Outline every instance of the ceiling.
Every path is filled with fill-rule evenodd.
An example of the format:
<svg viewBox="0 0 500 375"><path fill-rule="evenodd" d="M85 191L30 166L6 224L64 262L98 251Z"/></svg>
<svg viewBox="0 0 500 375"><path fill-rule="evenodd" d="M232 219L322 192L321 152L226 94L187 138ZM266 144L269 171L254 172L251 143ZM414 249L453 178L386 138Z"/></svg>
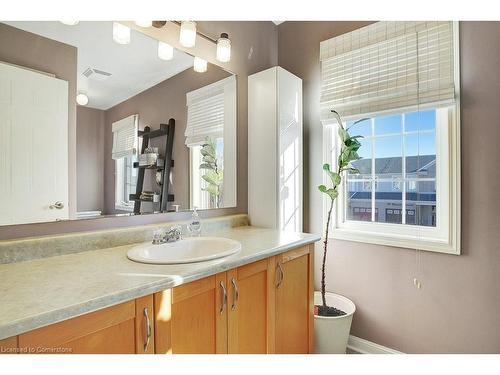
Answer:
<svg viewBox="0 0 500 375"><path fill-rule="evenodd" d="M178 50L174 50L174 58L169 61L160 60L157 55L157 41L135 30L131 30L131 44L123 45L115 43L112 38L112 22L106 21L83 21L74 26L68 26L56 21L4 22L17 28L77 47L78 51L77 76L77 90L86 92L89 98L88 107L106 110L139 93L193 66L193 57ZM112 74L106 80L97 80L93 77L106 77L95 73L88 78L82 74L89 68Z"/></svg>

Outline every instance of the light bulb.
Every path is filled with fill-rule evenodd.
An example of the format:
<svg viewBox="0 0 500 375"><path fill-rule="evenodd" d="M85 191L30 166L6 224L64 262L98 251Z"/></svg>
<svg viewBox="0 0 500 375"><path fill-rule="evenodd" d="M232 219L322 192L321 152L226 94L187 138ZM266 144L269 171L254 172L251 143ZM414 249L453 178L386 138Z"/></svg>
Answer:
<svg viewBox="0 0 500 375"><path fill-rule="evenodd" d="M158 43L158 57L163 60L171 60L173 57L173 52L174 54L173 48L172 46L164 42L160 41Z"/></svg>
<svg viewBox="0 0 500 375"><path fill-rule="evenodd" d="M194 57L194 63L193 65L194 71L201 73L206 72L207 70L207 61L198 57Z"/></svg>
<svg viewBox="0 0 500 375"><path fill-rule="evenodd" d="M140 21L134 21L136 25L143 28L147 28L152 26L152 21L147 21L144 20Z"/></svg>
<svg viewBox="0 0 500 375"><path fill-rule="evenodd" d="M113 22L113 39L116 43L121 44L129 44L130 42L130 28L117 22Z"/></svg>
<svg viewBox="0 0 500 375"><path fill-rule="evenodd" d="M66 20L64 21L60 21L61 23L65 25L72 26L76 25L80 22L79 21L71 20Z"/></svg>
<svg viewBox="0 0 500 375"><path fill-rule="evenodd" d="M228 33L222 33L220 37L217 41L217 45L216 56L217 60L221 62L228 62L230 61L231 51L231 43L228 37Z"/></svg>
<svg viewBox="0 0 500 375"><path fill-rule="evenodd" d="M196 36L196 22L192 21L182 21L181 24L179 40L180 44L185 47L190 48L194 47L195 46Z"/></svg>
<svg viewBox="0 0 500 375"><path fill-rule="evenodd" d="M88 96L84 93L83 92L79 92L76 97L76 101L79 105L84 106L88 104L89 100Z"/></svg>

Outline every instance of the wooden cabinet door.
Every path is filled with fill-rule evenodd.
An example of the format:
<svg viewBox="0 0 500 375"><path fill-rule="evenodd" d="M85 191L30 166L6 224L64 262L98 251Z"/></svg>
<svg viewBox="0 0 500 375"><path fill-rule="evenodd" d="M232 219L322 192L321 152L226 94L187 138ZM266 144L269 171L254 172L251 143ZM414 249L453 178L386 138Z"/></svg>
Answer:
<svg viewBox="0 0 500 375"><path fill-rule="evenodd" d="M313 353L314 316L313 303L313 245L295 249L280 255L276 256L276 313L275 317L276 327L276 353Z"/></svg>
<svg viewBox="0 0 500 375"><path fill-rule="evenodd" d="M156 353L181 353L204 354L227 353L227 308L224 296L224 290L227 289L225 272L216 275L188 283L172 289L156 293L154 297L155 315Z"/></svg>
<svg viewBox="0 0 500 375"><path fill-rule="evenodd" d="M153 306L153 295L144 297L90 313L31 331L18 336L18 342L20 353L45 354L55 353L60 354L72 353L79 354L138 354L154 353Z"/></svg>
<svg viewBox="0 0 500 375"><path fill-rule="evenodd" d="M274 287L273 282L274 258L269 258L228 271L227 272L228 294L228 353L274 353Z"/></svg>
<svg viewBox="0 0 500 375"><path fill-rule="evenodd" d="M0 340L0 354L15 354L17 353L18 343L18 338L17 336L13 336L5 339Z"/></svg>
<svg viewBox="0 0 500 375"><path fill-rule="evenodd" d="M19 335L19 345L21 353L34 353L46 354L55 353L108 354L119 353L130 354L135 353L135 301L133 300L118 305L44 327Z"/></svg>

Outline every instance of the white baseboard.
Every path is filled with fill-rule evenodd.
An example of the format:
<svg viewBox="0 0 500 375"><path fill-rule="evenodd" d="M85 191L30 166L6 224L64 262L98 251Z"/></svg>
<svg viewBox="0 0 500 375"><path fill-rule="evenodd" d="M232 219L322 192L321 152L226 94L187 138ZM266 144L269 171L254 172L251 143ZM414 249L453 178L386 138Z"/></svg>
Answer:
<svg viewBox="0 0 500 375"><path fill-rule="evenodd" d="M352 351L361 354L405 354L398 351L375 343L352 335L350 335L349 338L347 348Z"/></svg>

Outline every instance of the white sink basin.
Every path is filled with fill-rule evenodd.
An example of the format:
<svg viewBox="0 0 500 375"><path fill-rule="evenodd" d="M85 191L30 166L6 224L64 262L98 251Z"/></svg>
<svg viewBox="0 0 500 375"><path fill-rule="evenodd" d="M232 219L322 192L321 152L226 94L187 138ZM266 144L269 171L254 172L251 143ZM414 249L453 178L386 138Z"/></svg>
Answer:
<svg viewBox="0 0 500 375"><path fill-rule="evenodd" d="M217 259L237 253L241 250L241 244L237 241L225 238L211 237L191 237L176 242L153 245L155 244L145 243L135 246L127 252L127 256L130 260L143 263L158 264L179 264L199 262Z"/></svg>

